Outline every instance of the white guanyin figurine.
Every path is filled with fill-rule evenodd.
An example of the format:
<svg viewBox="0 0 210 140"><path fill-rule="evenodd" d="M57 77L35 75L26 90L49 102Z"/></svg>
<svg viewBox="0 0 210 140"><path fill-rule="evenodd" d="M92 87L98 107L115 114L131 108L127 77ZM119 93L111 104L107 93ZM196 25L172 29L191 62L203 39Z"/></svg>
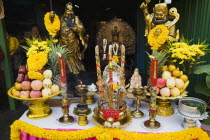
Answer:
<svg viewBox="0 0 210 140"><path fill-rule="evenodd" d="M142 80L140 75L139 74L139 70L136 68L134 71L134 73L131 78L130 84L130 88L141 88L142 86Z"/></svg>

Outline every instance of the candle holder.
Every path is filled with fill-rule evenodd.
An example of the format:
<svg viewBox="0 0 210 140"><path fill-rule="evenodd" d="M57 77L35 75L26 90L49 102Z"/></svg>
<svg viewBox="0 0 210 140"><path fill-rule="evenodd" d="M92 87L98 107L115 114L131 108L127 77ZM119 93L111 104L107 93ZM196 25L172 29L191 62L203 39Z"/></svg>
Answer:
<svg viewBox="0 0 210 140"><path fill-rule="evenodd" d="M69 115L69 106L65 106L67 107L62 107L63 116L60 118L59 117L59 122L62 124L68 124L74 121L74 117Z"/></svg>
<svg viewBox="0 0 210 140"><path fill-rule="evenodd" d="M152 112L151 110L149 114L150 119L144 122L144 126L149 129L153 129L154 130L160 128L160 123L159 122L155 120L156 116L156 111Z"/></svg>
<svg viewBox="0 0 210 140"><path fill-rule="evenodd" d="M89 107L85 104L78 104L76 108L75 107L73 112L77 117L78 115L79 120L78 118L78 125L83 126L87 125L88 123L87 116L92 112L90 108L87 108Z"/></svg>
<svg viewBox="0 0 210 140"><path fill-rule="evenodd" d="M132 111L131 114L133 117L134 118L140 118L144 116L144 113L143 112L139 110L140 106L140 101L141 99L145 99L146 97L146 92L145 92L147 88L146 85L144 88L140 87L134 88L133 93L133 95L137 98L136 103L136 110Z"/></svg>
<svg viewBox="0 0 210 140"><path fill-rule="evenodd" d="M85 95L86 95L88 91L87 87L88 89L87 85L86 85L80 84L82 85L77 85L76 88L77 94L81 96L81 103L85 104Z"/></svg>
<svg viewBox="0 0 210 140"><path fill-rule="evenodd" d="M86 94L86 104L90 105L95 103L94 94L95 96L96 92L93 92Z"/></svg>

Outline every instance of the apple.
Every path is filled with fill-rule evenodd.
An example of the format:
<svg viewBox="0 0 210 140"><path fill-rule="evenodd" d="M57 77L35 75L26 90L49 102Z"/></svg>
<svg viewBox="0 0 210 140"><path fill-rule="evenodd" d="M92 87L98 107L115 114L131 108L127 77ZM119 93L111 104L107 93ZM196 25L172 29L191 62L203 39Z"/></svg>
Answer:
<svg viewBox="0 0 210 140"><path fill-rule="evenodd" d="M21 91L22 89L22 84L21 83L17 83L16 81L15 85L15 89Z"/></svg>
<svg viewBox="0 0 210 140"><path fill-rule="evenodd" d="M30 90L31 88L31 82L29 81L23 81L22 84L22 89L25 90Z"/></svg>
<svg viewBox="0 0 210 140"><path fill-rule="evenodd" d="M21 83L24 79L24 74L18 74L18 76L16 80L16 82Z"/></svg>
<svg viewBox="0 0 210 140"><path fill-rule="evenodd" d="M19 71L18 69L18 73L25 74L27 73L26 66L20 66Z"/></svg>
<svg viewBox="0 0 210 140"><path fill-rule="evenodd" d="M24 76L24 81L29 81L29 78L27 74Z"/></svg>
<svg viewBox="0 0 210 140"><path fill-rule="evenodd" d="M166 84L166 80L165 80L162 78L157 78L157 87L161 88L165 86Z"/></svg>
<svg viewBox="0 0 210 140"><path fill-rule="evenodd" d="M31 82L31 86L33 90L37 90L37 91L41 90L42 86L42 81L38 80L34 80Z"/></svg>
<svg viewBox="0 0 210 140"><path fill-rule="evenodd" d="M31 91L21 91L20 94L20 98L29 98L30 92Z"/></svg>
<svg viewBox="0 0 210 140"><path fill-rule="evenodd" d="M165 97L169 97L170 96L170 92L171 92L169 88L165 87L161 89L160 92L161 96Z"/></svg>
<svg viewBox="0 0 210 140"><path fill-rule="evenodd" d="M32 90L30 93L30 97L33 98L40 98L42 94L40 93L42 92L38 91Z"/></svg>

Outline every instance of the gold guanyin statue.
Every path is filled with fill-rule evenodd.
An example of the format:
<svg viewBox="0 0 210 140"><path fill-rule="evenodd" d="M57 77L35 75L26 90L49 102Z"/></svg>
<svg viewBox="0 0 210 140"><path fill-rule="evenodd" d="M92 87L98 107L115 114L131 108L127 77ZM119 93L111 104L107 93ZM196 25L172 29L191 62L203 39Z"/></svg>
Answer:
<svg viewBox="0 0 210 140"><path fill-rule="evenodd" d="M151 0L145 0L140 6L144 13L145 23L146 21L145 36L147 37L152 29L156 27L158 25L163 25L168 28L169 31L168 40L173 42L178 40L179 38L179 30L176 30L176 26L175 25L178 21L180 17L179 13L177 13L177 9L174 7L168 10L167 5L166 3L160 3L156 4L154 8L153 9L153 13L150 14L148 10L148 5L150 1Z"/></svg>
<svg viewBox="0 0 210 140"><path fill-rule="evenodd" d="M87 45L88 37L90 36L86 35L85 37L85 29L83 25L78 16L75 15L73 10L73 6L71 2L68 2L65 7L65 11L60 21L61 21L60 40L62 45L66 45L66 46L70 51L70 57L67 63L70 72L71 72L75 74L79 74L80 71L85 71L84 65L82 64L82 60L84 56L84 53L87 47L89 46ZM81 52L80 49L80 41L83 46L84 46Z"/></svg>

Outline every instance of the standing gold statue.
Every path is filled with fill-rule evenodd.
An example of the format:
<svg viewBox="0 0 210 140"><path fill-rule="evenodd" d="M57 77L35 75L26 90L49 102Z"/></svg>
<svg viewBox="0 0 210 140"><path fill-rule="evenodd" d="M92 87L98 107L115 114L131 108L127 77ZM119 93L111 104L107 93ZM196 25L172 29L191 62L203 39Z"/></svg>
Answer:
<svg viewBox="0 0 210 140"><path fill-rule="evenodd" d="M84 65L82 64L82 60L84 57L84 53L87 47L87 41L89 36L87 34L85 37L85 29L83 25L78 16L75 16L73 9L73 6L71 2L68 2L65 7L65 11L62 17L61 18L61 27L60 40L62 45L66 45L66 46L70 51L71 52L70 57L67 63L68 65L69 71L75 74L79 74L80 71L85 71ZM79 46L81 40L81 43L84 47L82 51L80 51L80 47Z"/></svg>
<svg viewBox="0 0 210 140"><path fill-rule="evenodd" d="M179 19L180 16L178 12L177 14L177 10L175 7L171 8L168 12L167 4L166 3L162 3L156 4L154 8L153 9L153 13L150 14L148 10L148 5L150 1L151 0L145 0L140 6L141 9L143 10L146 24L145 32L145 36L147 37L150 31L157 25L163 25L167 27L169 31L169 37L168 39L173 42L178 40L179 38L179 30L176 30L175 24L176 24Z"/></svg>

